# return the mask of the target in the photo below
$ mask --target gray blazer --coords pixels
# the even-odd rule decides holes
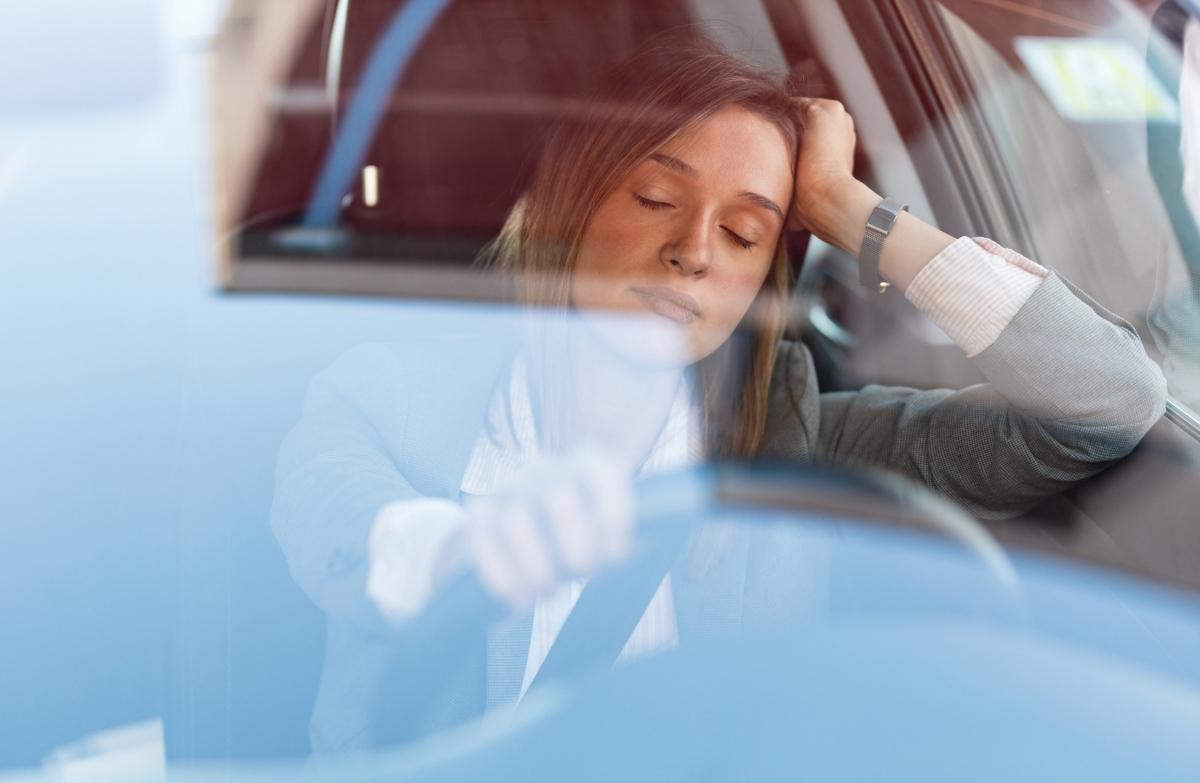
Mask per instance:
[[[785,341],[779,350],[762,454],[766,457],[876,466],[895,471],[924,484],[978,516],[992,518],[1014,515],[1098,472],[1130,452],[1165,409],[1166,383],[1130,326],[1073,294],[1071,285],[1052,273],[1036,290],[995,342],[973,360],[990,382],[955,391],[868,386],[858,391],[820,394],[809,353],[800,343]],[[369,712],[389,659],[392,630],[365,597],[367,533],[380,507],[394,500],[427,496],[457,499],[465,467],[496,385],[506,372],[517,344],[515,333],[497,329],[481,340],[479,333],[418,343],[360,346],[313,379],[300,420],[281,445],[271,523],[297,582],[326,614],[328,625],[325,668],[311,726],[314,752],[332,752],[366,747]],[[767,597],[760,606],[745,596],[771,596],[772,587],[754,586],[756,556],[750,547],[735,548],[702,585],[673,571],[680,637],[750,621],[756,612],[776,611]],[[518,623],[490,639],[488,654],[488,703],[511,701],[519,688],[528,646],[528,624]]]

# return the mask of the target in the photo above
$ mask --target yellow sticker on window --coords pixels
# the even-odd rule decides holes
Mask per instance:
[[[1121,40],[1083,38],[1018,37],[1015,41],[1016,52],[1062,116],[1077,122],[1143,121],[1147,120],[1177,122],[1179,115],[1177,102],[1146,67],[1143,58],[1133,46]]]

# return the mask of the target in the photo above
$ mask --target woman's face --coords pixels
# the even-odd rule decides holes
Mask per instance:
[[[586,228],[571,285],[572,303],[581,310],[627,311],[646,314],[684,346],[688,356],[664,355],[662,346],[631,330],[604,330],[624,353],[656,363],[692,363],[712,353],[730,336],[753,302],[769,271],[791,199],[793,183],[792,164],[783,135],[772,123],[741,107],[730,107],[680,134],[646,159],[602,202]]]

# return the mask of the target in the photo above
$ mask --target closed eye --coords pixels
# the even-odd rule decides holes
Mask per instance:
[[[757,244],[740,236],[740,235],[726,227],[722,227],[727,233],[735,244],[747,250],[753,248]]]
[[[633,193],[635,200],[644,208],[652,210],[658,210],[668,208],[672,206],[671,204],[664,202],[648,199],[636,193]]]
[[[672,204],[646,198],[637,193],[633,193],[635,200],[643,207],[650,210],[660,210],[669,208],[673,206]],[[740,247],[748,250],[755,247],[756,243],[746,239],[734,231],[726,227],[722,227],[733,242]]]

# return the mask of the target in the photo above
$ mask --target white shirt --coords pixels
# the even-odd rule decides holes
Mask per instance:
[[[508,484],[540,452],[523,357],[517,356],[510,373],[508,395],[496,394],[489,411],[487,426],[477,439],[461,484],[462,492],[472,495],[489,495]],[[703,444],[699,412],[694,405],[691,390],[685,379],[677,388],[666,421],[639,472],[639,477],[680,469],[699,463],[703,457]],[[520,693],[524,695],[583,590],[584,580],[573,580],[552,594],[540,598],[535,602],[529,653]],[[677,645],[678,637],[669,575],[657,591],[622,652],[621,660]]]
[[[987,239],[963,238],[951,243],[918,273],[904,295],[971,357],[991,345],[1048,273],[1043,267]],[[386,616],[398,622],[421,612],[433,589],[433,567],[440,548],[467,520],[460,504],[444,499],[397,500],[381,509],[370,536],[371,562],[366,592]],[[510,374],[508,394],[496,394],[489,410],[489,425],[476,441],[460,487],[465,494],[486,495],[498,490],[537,455],[538,450],[523,361],[518,358]],[[681,383],[665,423],[639,475],[684,468],[703,460],[699,412],[692,407],[690,390]],[[583,582],[575,581],[536,601],[529,652],[521,690],[523,696],[583,590]],[[621,653],[622,661],[672,647],[679,643],[670,580],[667,576]]]

